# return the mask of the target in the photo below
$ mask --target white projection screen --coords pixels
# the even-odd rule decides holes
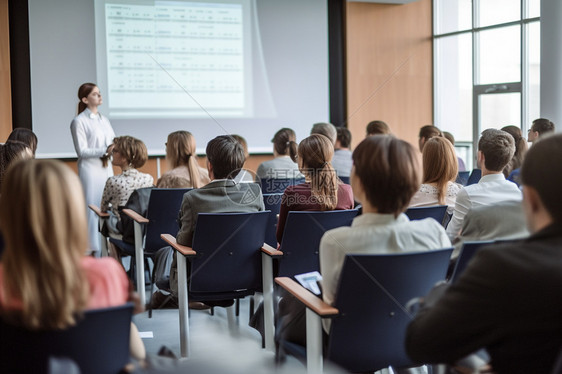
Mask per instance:
[[[281,127],[293,127],[299,140],[307,136],[313,123],[329,121],[328,20],[326,0],[208,0],[186,1],[100,0],[29,0],[32,129],[39,137],[38,157],[58,158],[75,157],[70,131],[70,122],[76,114],[78,86],[85,82],[97,83],[105,100],[99,111],[109,118],[117,135],[132,135],[145,141],[151,155],[163,155],[167,133],[178,130],[188,130],[196,136],[199,153],[203,153],[207,141],[220,134],[239,134],[246,138],[251,154],[272,152],[271,136]]]

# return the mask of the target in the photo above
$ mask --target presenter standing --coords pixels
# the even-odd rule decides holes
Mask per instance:
[[[92,83],[83,83],[78,90],[78,114],[71,122],[71,132],[75,149],[78,157],[78,172],[84,191],[85,198],[87,204],[100,205],[103,190],[107,179],[113,175],[113,170],[108,162],[113,140],[115,133],[108,119],[98,112],[98,106],[102,104],[102,97],[98,87]],[[96,215],[88,209],[88,225],[90,248],[99,257],[100,245],[98,231],[98,220]]]

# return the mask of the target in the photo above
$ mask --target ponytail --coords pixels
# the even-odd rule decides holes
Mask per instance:
[[[202,187],[201,178],[201,177],[198,164],[196,158],[191,154],[190,153],[187,165],[191,181],[193,188],[198,188]]]
[[[287,146],[291,160],[296,163],[297,161],[298,149],[298,145],[295,141],[291,140],[292,141],[287,142]]]
[[[338,180],[335,169],[332,166],[330,162],[325,162],[320,168],[311,170],[311,176],[310,174],[312,196],[315,196],[323,211],[326,211],[335,209],[337,205],[337,200]]]

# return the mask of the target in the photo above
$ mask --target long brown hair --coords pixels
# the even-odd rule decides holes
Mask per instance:
[[[84,83],[79,87],[78,94],[79,101],[78,106],[78,115],[82,112],[87,108],[86,104],[82,102],[82,99],[87,97],[93,90],[97,85],[93,83]]]
[[[454,148],[450,141],[443,137],[433,137],[426,142],[423,149],[423,183],[436,183],[438,191],[438,201],[442,206],[445,202],[445,198],[448,186],[448,182],[452,182],[456,179],[458,172],[458,162]]]
[[[9,169],[6,177],[8,182],[2,186],[0,198],[0,225],[5,241],[5,249],[2,260],[5,303],[9,305],[21,304],[17,311],[2,306],[2,313],[9,318],[15,319],[25,327],[31,329],[55,329],[64,328],[75,323],[76,313],[85,309],[89,295],[88,283],[81,268],[81,260],[88,246],[85,204],[79,179],[70,169],[59,161],[47,160],[22,160]]]
[[[189,131],[175,131],[168,135],[166,147],[166,156],[172,168],[176,168],[180,166],[186,166],[190,175],[191,183],[194,188],[200,188],[202,185],[201,178],[195,152],[196,152],[196,144],[194,136]]]
[[[310,179],[312,195],[321,206],[322,210],[334,210],[337,204],[338,179],[335,171],[330,162],[334,153],[334,148],[330,139],[323,135],[317,134],[313,134],[301,141],[298,147],[298,157],[300,158],[302,167],[301,171],[306,177]]]
[[[276,132],[272,141],[273,142],[275,151],[280,155],[289,155],[294,162],[296,162],[297,151],[296,134],[292,129],[288,128],[282,128]]]

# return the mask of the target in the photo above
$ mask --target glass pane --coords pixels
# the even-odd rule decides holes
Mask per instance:
[[[493,128],[500,129],[505,126],[512,125],[520,127],[521,123],[521,95],[518,91],[514,93],[494,94],[484,94],[479,96],[479,117],[480,129],[484,130],[488,128]]]
[[[528,45],[529,54],[528,58],[529,64],[528,68],[529,84],[529,90],[528,95],[529,103],[528,112],[529,118],[526,119],[527,130],[530,127],[532,120],[540,117],[540,22],[533,22],[528,25],[528,29],[529,47]]]
[[[528,2],[528,18],[540,17],[540,0],[527,0]]]
[[[435,44],[437,49],[436,64],[436,95],[435,99],[438,104],[435,123],[439,128],[452,133],[457,141],[472,142],[472,39],[470,33],[436,39]]]
[[[477,80],[479,84],[485,84],[505,82],[518,82],[521,80],[520,71],[521,67],[520,58],[520,38],[520,25],[484,31],[476,34],[479,36],[479,45],[478,49],[479,61],[478,69],[479,75]]]
[[[482,27],[497,24],[519,20],[521,17],[521,0],[479,0],[478,11],[477,15],[479,20],[478,26]]]
[[[441,34],[463,30],[472,29],[472,0],[435,0],[434,5],[436,7],[435,30],[435,34]]]

